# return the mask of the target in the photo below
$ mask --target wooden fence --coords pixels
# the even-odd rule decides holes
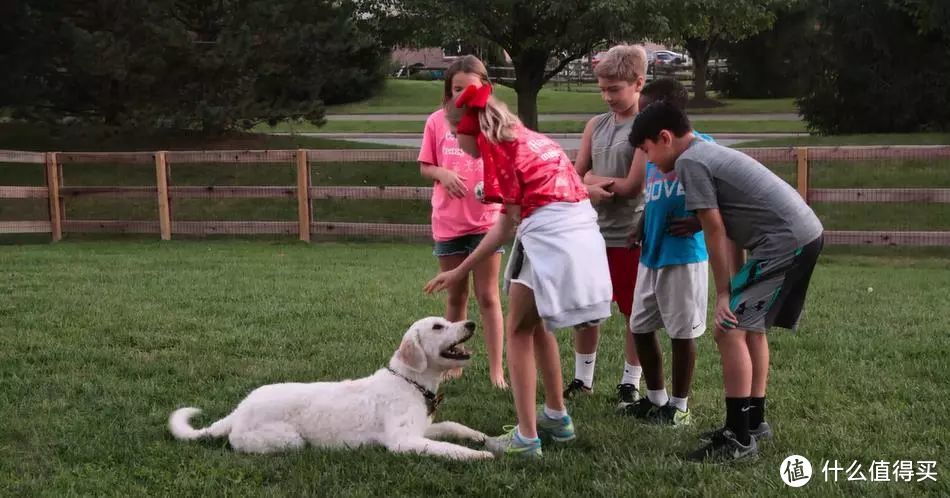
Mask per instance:
[[[311,184],[311,164],[377,161],[394,162],[414,162],[419,151],[412,149],[386,150],[300,150],[285,150],[116,152],[33,152],[0,150],[0,163],[18,163],[44,166],[46,186],[0,186],[0,199],[48,199],[49,218],[42,221],[0,221],[0,234],[21,233],[50,233],[53,241],[61,240],[63,233],[154,233],[169,241],[173,235],[249,234],[274,234],[297,235],[300,240],[310,241],[313,236],[354,236],[424,240],[430,237],[430,226],[426,224],[358,223],[314,220],[312,202],[327,199],[365,200],[380,199],[421,201],[430,199],[431,187],[389,186],[315,186]],[[741,150],[763,163],[782,162],[796,164],[797,190],[808,202],[863,203],[950,203],[950,188],[810,188],[809,181],[812,163],[816,161],[923,160],[950,159],[950,146],[888,146],[869,147],[755,148]],[[183,198],[297,198],[297,221],[173,221],[171,214],[172,200]],[[296,169],[296,185],[276,186],[174,186],[170,180],[170,168],[176,164],[249,164],[292,164]],[[155,221],[109,220],[72,220],[65,217],[64,200],[82,197],[127,198],[157,198],[158,215]],[[63,182],[63,166],[90,164],[154,165],[156,186],[66,186]],[[900,231],[896,230],[852,231],[826,231],[826,244],[950,246],[950,231]],[[572,157],[577,151],[567,151]]]

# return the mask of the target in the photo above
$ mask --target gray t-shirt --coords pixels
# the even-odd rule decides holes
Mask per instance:
[[[618,178],[627,178],[635,150],[629,142],[629,137],[633,122],[632,118],[619,123],[614,120],[614,114],[609,112],[595,117],[595,123],[592,134],[591,167],[594,175]],[[598,215],[598,222],[601,233],[605,240],[607,247],[625,247],[629,236],[636,226],[643,211],[645,197],[641,194],[634,198],[626,198],[614,197],[594,205]]]
[[[784,257],[819,237],[823,231],[823,226],[813,211],[803,200],[796,190],[757,161],[741,152],[710,142],[695,139],[689,147],[676,161],[675,170],[685,190],[687,210],[719,208],[728,237],[750,252],[751,257],[762,260]]]

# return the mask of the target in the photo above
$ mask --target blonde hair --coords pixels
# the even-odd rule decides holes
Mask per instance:
[[[455,60],[445,71],[443,103],[452,98],[452,81],[455,75],[462,73],[475,74],[480,78],[483,84],[489,84],[489,79],[488,72],[482,61],[473,55],[465,55]]]
[[[492,143],[499,143],[505,141],[514,141],[517,137],[517,129],[522,126],[520,119],[509,110],[506,104],[494,97],[489,97],[484,110],[478,111],[480,129],[483,135]],[[444,106],[446,119],[454,129],[468,110],[467,105],[460,108],[456,107],[457,97],[452,97]]]
[[[603,58],[596,66],[594,72],[596,77],[600,78],[630,82],[634,82],[640,77],[645,76],[647,69],[647,55],[645,49],[640,45],[616,45],[609,49]]]

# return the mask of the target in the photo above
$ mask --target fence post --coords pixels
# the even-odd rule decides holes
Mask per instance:
[[[298,149],[296,153],[297,183],[297,188],[299,232],[299,239],[302,241],[310,242],[311,238],[310,229],[312,215],[310,189],[311,181],[309,163],[306,149]]]
[[[797,189],[802,198],[808,203],[809,175],[808,147],[799,147],[796,149],[797,165]]]
[[[46,175],[48,191],[49,214],[52,242],[59,242],[62,238],[62,220],[60,208],[60,171],[58,167],[57,153],[53,152],[47,152],[45,156]]]
[[[171,240],[171,223],[169,203],[168,181],[167,170],[166,156],[164,151],[157,151],[155,155],[156,178],[157,182],[158,208],[159,220],[161,236],[161,240]]]

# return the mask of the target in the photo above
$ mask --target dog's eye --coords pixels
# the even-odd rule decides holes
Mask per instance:
[[[444,329],[444,325],[440,324],[434,324],[433,326],[433,330],[440,330]]]

